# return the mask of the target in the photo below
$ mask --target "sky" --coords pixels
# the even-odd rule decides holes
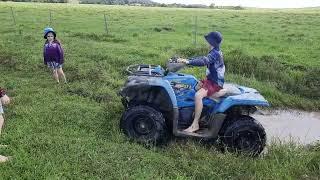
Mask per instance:
[[[202,4],[209,5],[212,3],[219,6],[238,6],[238,5],[246,7],[270,8],[296,8],[311,7],[315,7],[320,6],[320,0],[152,0],[155,2],[170,4],[170,3],[191,4]]]

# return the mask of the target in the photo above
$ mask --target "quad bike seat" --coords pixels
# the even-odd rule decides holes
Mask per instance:
[[[209,98],[217,102],[221,101],[220,100],[220,98],[225,97],[236,95],[242,94],[241,93],[241,92],[239,88],[238,89],[237,85],[230,83],[225,83],[222,89],[219,91],[215,93],[211,96]]]

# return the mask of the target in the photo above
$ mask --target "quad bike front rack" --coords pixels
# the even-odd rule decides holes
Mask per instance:
[[[130,73],[129,74],[129,75],[142,76],[162,77],[164,76],[164,74],[160,72],[162,68],[159,66],[147,64],[134,64],[136,65],[131,65],[127,67],[126,72]]]

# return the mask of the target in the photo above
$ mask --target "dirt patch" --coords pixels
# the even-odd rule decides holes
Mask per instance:
[[[154,26],[153,31],[158,32],[164,32],[162,31],[170,32],[174,32],[175,30],[171,27],[155,27]]]
[[[303,145],[315,143],[320,141],[320,112],[310,112],[294,110],[275,110],[271,111],[261,111],[263,113],[251,115],[256,119],[263,125],[267,133],[268,143],[275,142],[293,142],[297,144],[301,144]]]
[[[81,39],[92,40],[100,42],[105,42],[122,43],[129,41],[127,40],[122,37],[117,37],[113,35],[101,33],[100,34],[96,33],[87,33],[78,32],[74,33],[70,33],[69,36],[72,37],[80,38]]]
[[[2,52],[0,52],[0,65],[7,67],[7,68],[17,70],[18,64],[17,60],[10,54],[6,54]]]
[[[80,96],[85,98],[89,98],[94,100],[95,101],[99,103],[106,102],[110,102],[112,100],[112,96],[106,93],[102,94],[104,93],[96,93],[94,94],[84,89],[80,88],[76,89],[69,89],[68,88],[67,93]]]

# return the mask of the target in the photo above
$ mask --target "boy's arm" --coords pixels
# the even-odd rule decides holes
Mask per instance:
[[[206,56],[203,56],[199,57],[193,58],[189,60],[188,60],[186,64],[194,66],[206,66],[210,64],[210,59]]]
[[[194,66],[207,66],[214,63],[215,59],[211,54],[206,55],[208,56],[202,56],[189,59],[181,59],[177,60],[179,61],[186,64]]]

